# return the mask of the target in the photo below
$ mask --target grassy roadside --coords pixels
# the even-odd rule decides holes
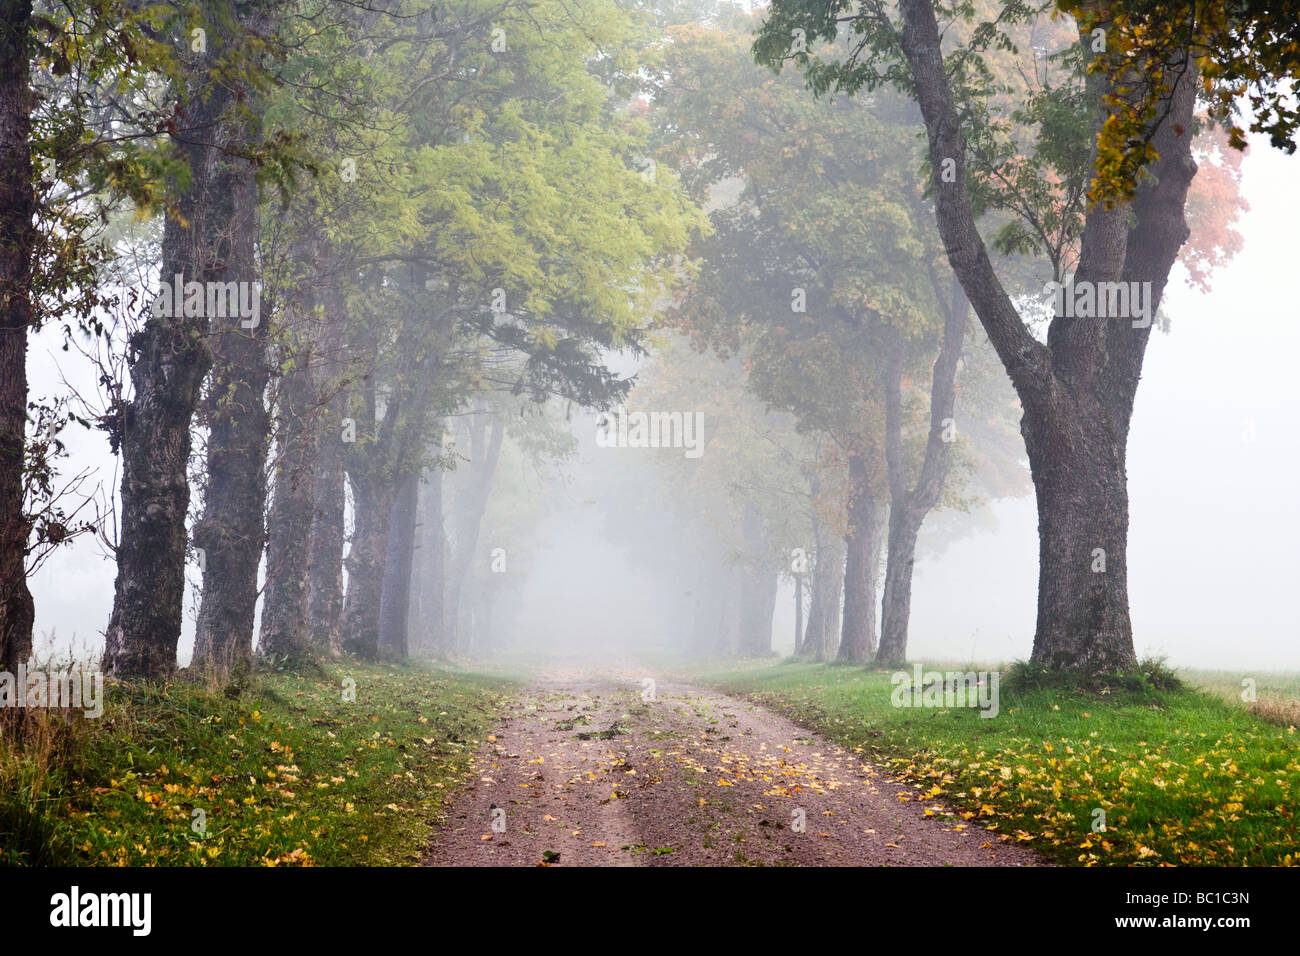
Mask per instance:
[[[874,757],[883,768],[917,787],[898,798],[926,801],[930,813],[972,820],[1034,847],[1058,862],[1073,865],[1293,865],[1300,862],[1295,798],[1300,794],[1300,737],[1294,726],[1271,725],[1210,691],[1117,688],[1104,695],[1044,688],[1012,693],[1002,689],[999,716],[982,719],[974,708],[892,707],[890,672],[848,666],[787,662],[766,667],[699,671],[692,678],[767,705],[831,739]],[[1104,811],[1106,832],[1092,832],[1098,809]]]
[[[239,692],[179,681],[164,685],[112,686],[102,718],[67,721],[36,710],[25,731],[28,741],[21,752],[0,738],[0,865],[404,865],[415,864],[444,803],[470,772],[470,759],[512,685],[499,678],[420,667],[337,662],[305,674],[261,670]],[[344,701],[348,680],[355,682],[355,702]]]

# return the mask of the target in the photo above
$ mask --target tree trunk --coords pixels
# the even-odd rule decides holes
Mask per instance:
[[[882,507],[875,499],[866,462],[861,454],[850,454],[849,461],[850,496],[848,510],[844,588],[844,606],[842,632],[838,656],[841,661],[861,663],[870,661],[876,650],[876,623],[875,619],[876,579],[880,547],[879,535]]]
[[[314,488],[319,427],[312,365],[314,353],[313,342],[320,321],[314,316],[310,294],[305,293],[286,310],[290,337],[283,346],[288,367],[279,381],[277,406],[278,456],[275,471],[273,504],[269,515],[266,581],[259,644],[259,653],[283,655],[296,661],[310,654],[309,583],[313,534]]]
[[[395,490],[389,482],[360,480],[353,476],[352,483],[355,520],[352,542],[346,561],[348,581],[343,613],[343,646],[346,651],[366,660],[377,659],[379,651],[379,628],[389,524]]]
[[[419,526],[418,570],[415,575],[413,606],[417,614],[415,626],[419,631],[421,647],[436,659],[447,654],[444,608],[446,541],[443,518],[443,472],[440,464],[436,464],[426,472],[419,497]]]
[[[924,518],[924,513],[918,514],[905,506],[890,505],[885,582],[882,603],[881,638],[876,660],[881,667],[894,667],[905,663],[910,613],[910,604],[915,551],[920,526]]]
[[[316,435],[316,461],[312,485],[313,511],[310,525],[309,618],[312,648],[318,653],[336,657],[342,650],[344,592],[343,565],[345,546],[345,462],[343,436],[343,421],[346,415],[346,393],[343,380],[344,372],[340,355],[343,345],[343,296],[336,287],[329,285],[322,289],[322,327],[315,380],[317,403],[322,410],[314,427]]]
[[[828,566],[825,579],[825,594],[817,654],[816,659],[820,661],[837,654],[841,629],[841,614],[846,555],[843,539],[839,539],[830,545]]]
[[[32,321],[31,284],[36,238],[33,222],[35,207],[30,139],[33,96],[30,87],[29,21],[31,14],[31,0],[0,0],[4,26],[0,33],[0,273],[0,667],[12,670],[30,658],[35,607],[26,580],[26,549],[31,527],[24,506],[25,431],[27,418],[27,392],[26,359],[28,329]]]
[[[409,655],[416,657],[428,657],[432,651],[427,645],[424,616],[424,597],[423,592],[426,574],[426,560],[428,556],[426,547],[427,531],[423,519],[427,504],[426,500],[428,492],[424,490],[428,470],[416,481],[414,516],[412,534],[412,554],[410,576],[410,585],[408,590],[407,625]]]
[[[1078,669],[1093,673],[1130,669],[1135,665],[1127,593],[1127,557],[1128,501],[1124,458],[1109,431],[1090,418],[1073,414],[1074,428],[1067,429],[1040,422],[1026,413],[1022,428],[1028,449],[1039,514],[1040,568],[1037,627],[1032,658],[1050,667]]]
[[[1152,323],[1135,327],[1126,317],[1052,319],[1046,345],[1033,338],[994,272],[974,219],[965,174],[966,142],[943,62],[936,13],[930,0],[901,0],[902,43],[927,131],[938,225],[952,266],[1017,390],[1024,412],[1022,425],[1039,507],[1040,563],[1038,614],[1032,659],[1045,665],[1096,673],[1131,670],[1136,665],[1127,597],[1126,558],[1128,515],[1125,458],[1132,408]],[[1129,206],[1096,204],[1088,209],[1075,281],[1149,282],[1151,316],[1158,309],[1169,272],[1188,233],[1184,213],[1187,191],[1197,167],[1190,154],[1197,71],[1193,57],[1165,67],[1174,84],[1151,142],[1158,157]],[[1103,96],[1127,96],[1116,78],[1094,73],[1087,82],[1100,125],[1104,118]],[[955,176],[943,182],[939,171],[947,160],[955,163]],[[1171,51],[1175,61],[1186,51]]]
[[[828,534],[825,523],[819,517],[816,508],[816,501],[821,492],[820,483],[814,475],[811,482],[814,505],[812,516],[814,543],[809,580],[809,607],[802,639],[797,653],[821,661],[836,650],[839,621],[839,607],[844,575],[845,552],[842,538],[834,534]]]
[[[409,657],[408,622],[418,500],[419,474],[408,474],[401,479],[395,493],[388,528],[388,538],[382,583],[379,645],[386,655],[404,660]]]
[[[822,662],[837,652],[840,627],[840,608],[845,572],[846,549],[842,538],[834,538],[818,545],[811,578],[811,597],[801,654]]]
[[[462,634],[463,616],[463,592],[477,547],[482,520],[485,512],[493,478],[499,459],[505,429],[504,422],[493,418],[485,409],[471,425],[471,461],[467,464],[468,474],[459,487],[455,502],[456,512],[456,539],[453,562],[444,596],[449,647],[459,651],[465,649],[466,634]],[[492,429],[490,438],[484,434],[490,423]]]
[[[180,308],[151,310],[142,328],[128,342],[128,365],[134,389],[132,400],[119,408],[117,421],[109,426],[122,451],[121,511],[114,604],[106,635],[103,669],[117,677],[163,678],[175,668],[183,605],[187,515],[190,493],[186,472],[191,450],[191,423],[212,357],[206,339],[210,322],[206,316],[186,316]],[[239,125],[223,119],[233,95],[228,83],[212,81],[211,56],[202,53],[191,66],[193,89],[181,113],[181,130],[172,137],[191,169],[190,183],[176,194],[176,214],[168,215],[162,239],[161,282],[232,281],[244,277],[232,269],[231,230],[246,174],[246,162],[227,155],[223,147],[238,145],[244,134]]]
[[[213,364],[207,399],[207,482],[203,516],[194,527],[194,542],[205,553],[202,594],[196,628],[194,663],[223,673],[238,662],[251,660],[254,622],[258,593],[258,570],[265,542],[266,464],[270,419],[265,400],[269,375],[266,332],[270,309],[251,329],[243,327],[254,319],[211,317]],[[225,275],[252,288],[258,276],[254,256],[257,191],[251,164],[233,162],[225,187],[230,189],[231,215],[225,262]]]
[[[917,537],[926,516],[938,503],[948,469],[951,443],[944,440],[945,422],[952,417],[955,400],[955,379],[969,309],[959,283],[954,275],[941,348],[934,364],[930,400],[930,423],[925,454],[917,482],[909,491],[906,486],[901,417],[902,342],[896,342],[886,375],[886,448],[890,494],[890,509],[887,559],[881,621],[881,635],[877,664],[891,667],[905,663],[910,613],[911,588]]]

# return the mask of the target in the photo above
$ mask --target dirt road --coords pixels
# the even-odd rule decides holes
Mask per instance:
[[[425,861],[436,866],[836,865],[953,865],[1002,866],[1045,865],[1034,852],[967,822],[907,784],[886,777],[851,752],[809,734],[787,720],[750,703],[689,686],[656,684],[652,698],[635,679],[562,677],[539,682],[516,700],[515,709],[476,757],[475,783],[449,806]]]

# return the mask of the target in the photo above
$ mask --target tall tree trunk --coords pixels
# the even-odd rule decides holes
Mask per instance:
[[[838,654],[839,640],[841,629],[841,613],[845,573],[846,549],[842,538],[830,543],[823,616],[821,620],[822,631],[819,640],[819,649],[817,661]]]
[[[269,519],[265,594],[258,647],[260,653],[281,655],[297,660],[310,654],[309,582],[313,536],[314,488],[319,438],[319,418],[313,374],[314,344],[321,322],[314,313],[312,297],[304,289],[286,308],[287,335],[283,347],[287,367],[277,387],[277,459],[274,476],[274,495]],[[314,258],[306,248],[302,251],[307,261]]]
[[[879,536],[882,507],[875,497],[865,458],[859,452],[849,456],[850,501],[848,506],[842,635],[838,655],[841,661],[862,663],[870,660],[876,651],[876,569],[878,565],[880,546]]]
[[[353,537],[346,561],[348,582],[343,614],[343,649],[365,660],[377,659],[379,651],[379,628],[385,561],[388,542],[388,531],[395,490],[389,482],[353,477],[351,481],[355,516]]]
[[[822,484],[816,472],[812,471],[809,476],[812,503],[811,516],[813,543],[809,581],[809,606],[803,633],[796,653],[822,661],[838,645],[839,604],[844,575],[844,555],[843,540],[838,534],[830,533],[819,512]]]
[[[401,479],[394,495],[388,528],[388,537],[382,582],[379,634],[379,645],[385,654],[403,660],[409,657],[409,643],[408,626],[418,500],[419,474],[408,474]]]
[[[203,516],[194,527],[194,542],[206,555],[193,662],[223,672],[238,663],[251,660],[254,622],[258,593],[258,570],[265,542],[266,463],[270,424],[265,395],[269,378],[266,329],[269,324],[269,314],[258,315],[255,327],[245,328],[253,319],[211,317],[213,363],[206,404],[207,442],[207,480]],[[233,167],[226,181],[230,194],[232,219],[227,225],[225,270],[228,277],[252,290],[258,276],[254,255],[257,191],[251,164],[231,162]]]
[[[454,650],[464,650],[468,635],[460,633],[465,623],[463,593],[478,543],[482,520],[485,512],[494,474],[499,460],[505,429],[505,423],[484,410],[471,425],[471,460],[465,467],[469,470],[456,495],[456,539],[453,560],[444,597],[449,644]],[[484,433],[491,426],[490,437]]]
[[[1048,666],[1097,673],[1131,670],[1136,664],[1127,594],[1127,533],[1126,446],[1135,393],[1152,324],[1134,326],[1126,317],[1090,318],[1053,317],[1045,345],[1033,337],[995,274],[976,225],[966,185],[966,141],[942,57],[939,30],[932,0],[900,0],[903,27],[901,40],[927,131],[937,220],[950,263],[1007,370],[1024,408],[1022,427],[1038,501],[1040,549],[1038,614],[1032,659]],[[1149,282],[1151,315],[1158,309],[1169,272],[1188,233],[1184,213],[1187,191],[1197,169],[1191,153],[1197,71],[1193,57],[1163,66],[1173,85],[1151,143],[1158,157],[1130,205],[1095,204],[1088,209],[1075,281]],[[1101,125],[1105,118],[1104,96],[1126,97],[1122,79],[1099,73],[1089,76],[1087,87]],[[955,175],[944,182],[939,173],[945,162],[955,162]]]
[[[34,224],[35,204],[30,138],[33,97],[30,87],[30,0],[0,0],[0,107],[0,379],[0,668],[12,669],[27,662],[31,652],[35,606],[26,581],[26,550],[31,525],[25,512],[23,486],[27,408],[26,354],[28,329],[32,321],[31,282],[36,239]]]
[[[317,653],[334,656],[342,651],[344,593],[343,569],[345,545],[345,460],[343,434],[347,398],[344,379],[346,374],[343,361],[344,300],[341,290],[328,283],[321,291],[322,315],[315,386],[320,415],[314,426],[316,437],[316,461],[312,485],[313,511],[310,525],[309,620],[312,647]]]
[[[422,646],[435,658],[444,656],[448,652],[444,615],[445,569],[447,545],[443,516],[443,471],[440,464],[436,464],[427,471],[419,498],[420,529],[419,570],[416,579],[416,604],[419,610],[418,625]]]
[[[888,363],[886,386],[886,449],[890,495],[890,509],[886,571],[882,607],[880,644],[876,662],[883,667],[903,664],[906,658],[913,570],[917,537],[925,518],[939,501],[950,460],[950,442],[944,440],[945,421],[952,418],[955,400],[955,380],[969,308],[959,282],[953,277],[940,353],[934,362],[930,399],[930,424],[924,458],[916,484],[909,490],[906,486],[902,437],[901,384],[904,357],[902,343],[898,341]]]
[[[436,385],[440,353],[432,349],[421,358],[402,356],[382,400],[379,387],[380,342],[375,329],[365,328],[358,337],[358,351],[367,357],[368,367],[359,395],[357,427],[367,441],[350,446],[344,460],[354,493],[355,531],[347,560],[348,586],[344,609],[344,646],[364,657],[376,656],[379,649],[392,511],[403,483],[409,479],[408,494],[418,497],[418,476],[424,431],[432,414],[431,393]],[[400,625],[403,633],[399,641],[394,631],[388,633],[405,654],[409,649],[405,632],[408,611],[412,538],[405,535],[399,542],[401,558],[389,581],[393,627]],[[422,269],[412,269],[411,284],[413,306],[407,317],[411,324],[430,320],[420,309],[426,289]],[[436,326],[448,322],[453,310],[448,309],[431,319]],[[416,501],[409,496],[402,505],[412,516]]]
[[[822,662],[835,648],[835,636],[838,630],[841,592],[844,579],[845,551],[842,540],[822,541],[823,532],[819,526],[815,533],[817,541],[811,575],[811,597],[801,654]]]
[[[1051,666],[1098,672],[1132,667],[1134,662],[1128,604],[1126,546],[1128,522],[1128,502],[1124,461],[1107,430],[1076,420],[1075,429],[1067,431],[1027,417],[1022,425],[1028,447],[1039,512],[1040,577],[1034,659]],[[1085,645],[1077,639],[1082,632],[1092,637]]]
[[[407,617],[408,648],[410,656],[419,657],[429,656],[432,650],[427,645],[424,619],[425,609],[424,591],[427,551],[426,545],[427,531],[423,523],[427,495],[426,486],[428,469],[417,479],[412,534],[412,552]]]
[[[162,678],[174,669],[181,625],[186,547],[186,522],[190,493],[186,472],[191,450],[191,423],[212,356],[207,343],[208,316],[186,316],[179,302],[171,309],[151,309],[142,328],[128,342],[128,365],[135,395],[119,409],[112,431],[122,451],[121,512],[114,604],[107,631],[103,666],[107,672],[119,677]],[[243,141],[242,125],[224,119],[233,96],[229,83],[213,81],[216,70],[211,54],[193,54],[190,72],[192,86],[173,142],[192,170],[188,185],[176,193],[176,209],[163,226],[161,282],[223,282],[243,279],[232,251],[230,224],[237,219],[236,197],[242,194],[247,164],[225,152]],[[237,23],[233,10],[225,9],[225,22]]]

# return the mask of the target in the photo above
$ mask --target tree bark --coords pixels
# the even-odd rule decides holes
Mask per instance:
[[[207,442],[207,481],[203,515],[194,528],[194,543],[204,551],[203,585],[197,622],[193,663],[223,673],[237,663],[251,661],[254,622],[258,595],[258,572],[265,541],[266,463],[271,421],[265,400],[269,376],[266,329],[269,324],[269,308],[253,328],[244,328],[241,317],[211,317],[213,359],[206,404]],[[226,251],[225,270],[228,277],[252,287],[258,277],[254,255],[257,191],[251,164],[231,160],[232,168],[224,183],[230,191],[231,217],[221,241]]]
[[[926,517],[939,501],[948,468],[951,444],[944,440],[945,421],[952,418],[955,400],[955,380],[969,308],[959,283],[954,276],[940,351],[934,363],[930,399],[930,424],[924,458],[916,484],[907,490],[902,439],[901,384],[904,357],[902,343],[897,343],[887,369],[886,392],[886,449],[890,495],[890,511],[886,571],[882,607],[880,644],[876,662],[883,666],[898,666],[906,660],[912,581],[917,536]]]
[[[113,610],[107,630],[103,669],[116,677],[163,678],[175,668],[183,602],[187,514],[190,492],[186,472],[191,450],[191,423],[212,356],[206,340],[210,322],[206,316],[185,316],[182,308],[171,308],[172,315],[150,312],[142,328],[130,337],[127,360],[135,395],[122,405],[110,429],[122,452],[121,518]],[[247,164],[226,154],[226,147],[243,141],[241,124],[224,119],[233,95],[228,83],[214,81],[212,57],[201,53],[191,67],[192,87],[173,140],[192,170],[188,185],[176,193],[176,214],[167,216],[162,243],[161,281],[235,281],[243,277],[231,268],[230,225],[236,218],[236,196],[241,194]]]
[[[846,540],[843,625],[838,657],[840,661],[862,663],[871,660],[876,650],[876,584],[880,547],[879,537],[884,507],[876,500],[865,459],[859,452],[849,455],[850,500],[848,507],[848,528]]]
[[[938,224],[950,262],[1011,379],[1024,409],[1022,425],[1038,502],[1040,546],[1038,614],[1032,659],[1048,666],[1097,673],[1131,670],[1136,665],[1127,592],[1127,532],[1126,445],[1137,384],[1150,331],[1123,318],[1053,318],[1046,346],[1032,337],[996,276],[974,222],[965,176],[966,144],[942,60],[938,27],[931,0],[901,0],[902,43],[927,131]],[[1158,309],[1169,272],[1188,233],[1184,212],[1187,191],[1197,167],[1190,154],[1197,70],[1190,56],[1183,67],[1167,69],[1175,84],[1152,142],[1159,156],[1131,204],[1088,209],[1076,280],[1149,282],[1151,315]],[[1104,118],[1101,95],[1123,96],[1116,79],[1095,73],[1087,85],[1097,105],[1098,127]],[[939,173],[946,158],[956,162],[955,181],[943,182]]]
[[[355,516],[353,537],[346,561],[348,583],[343,612],[343,649],[365,660],[377,659],[379,652],[379,627],[389,523],[396,489],[388,482],[359,479],[353,475],[351,480]]]
[[[839,641],[841,630],[841,615],[846,552],[842,538],[830,543],[828,565],[825,577],[825,586],[823,606],[818,642],[817,660],[821,661],[838,653]]]
[[[316,434],[316,459],[312,485],[313,508],[311,521],[308,608],[312,648],[319,654],[337,656],[342,650],[344,591],[343,567],[345,546],[345,461],[343,431],[347,397],[343,380],[345,374],[340,356],[343,346],[343,296],[336,286],[328,285],[321,290],[322,306],[320,347],[315,378],[317,403],[322,410],[314,429]]]
[[[471,425],[471,460],[466,466],[468,473],[458,489],[455,502],[456,514],[456,538],[452,564],[444,598],[449,646],[457,651],[464,650],[467,636],[462,630],[467,621],[463,620],[463,592],[477,546],[482,522],[500,454],[505,428],[504,423],[484,410]],[[490,437],[484,433],[491,424]]]
[[[800,654],[821,661],[836,650],[835,637],[838,631],[840,602],[845,574],[845,551],[842,539],[817,543],[811,575],[810,602]]]
[[[379,633],[379,646],[385,654],[405,661],[409,656],[409,640],[408,631],[411,585],[418,500],[419,474],[408,474],[401,479],[395,493],[388,526],[388,537],[382,584]]]
[[[447,652],[444,613],[446,538],[443,519],[443,472],[440,464],[436,464],[426,472],[419,497],[419,540],[413,602],[416,616],[414,625],[420,636],[419,646],[436,658],[444,656]]]
[[[265,594],[258,647],[259,653],[282,655],[296,661],[309,656],[311,649],[309,590],[313,530],[314,487],[319,439],[319,420],[313,376],[314,342],[321,324],[310,292],[304,289],[286,307],[287,338],[282,346],[287,367],[279,380],[276,410],[277,450],[272,508],[269,516]],[[301,250],[305,261],[315,261],[310,248]]]
[[[36,239],[33,221],[36,205],[30,142],[33,95],[30,88],[30,0],[0,0],[3,27],[0,31],[0,305],[0,668],[13,669],[30,658],[35,607],[26,579],[26,549],[31,528],[24,502],[25,431],[27,419],[26,337],[32,321],[31,285]]]

